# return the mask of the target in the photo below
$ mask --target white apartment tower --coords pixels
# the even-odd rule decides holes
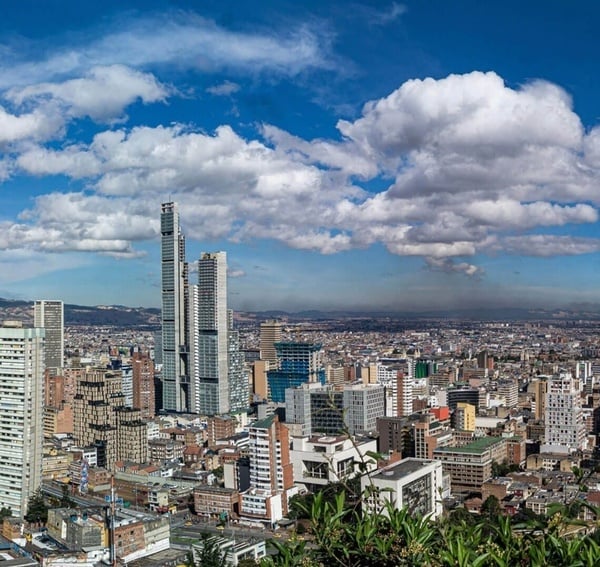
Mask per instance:
[[[26,514],[28,499],[41,484],[42,458],[44,387],[44,338],[45,330],[41,328],[24,328],[18,323],[6,324],[0,328],[0,507],[11,507],[14,516],[22,517]]]
[[[188,266],[185,260],[185,239],[180,229],[179,214],[175,202],[162,203],[161,212],[161,269],[162,279],[161,284],[162,306],[162,353],[163,409],[167,411],[188,411],[188,388],[189,384],[188,371],[187,311],[188,293]]]
[[[545,412],[545,441],[541,448],[541,453],[549,453],[568,454],[584,448],[586,444],[586,432],[581,401],[580,385],[579,380],[573,378],[570,373],[561,373],[547,380],[547,386]]]
[[[62,301],[48,300],[36,300],[34,304],[34,328],[45,328],[45,368],[62,368],[64,359],[64,305]]]

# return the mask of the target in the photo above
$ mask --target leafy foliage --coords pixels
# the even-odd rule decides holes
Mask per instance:
[[[190,552],[185,563],[186,567],[228,567],[229,565],[226,559],[226,554],[219,545],[218,538],[211,534],[207,533],[202,533],[199,545],[195,547],[195,551]]]
[[[406,510],[396,510],[390,504],[377,514],[363,514],[357,507],[349,506],[345,493],[340,491],[333,500],[320,493],[313,496],[310,510],[311,534],[308,542],[293,538],[285,544],[272,542],[275,554],[262,560],[261,565],[265,567],[316,567],[321,565],[351,567],[429,566],[434,567],[542,567],[553,566],[588,567],[600,565],[600,536],[596,533],[577,532],[582,523],[569,517],[570,509],[556,510],[549,518],[523,517],[524,521],[515,520],[500,514],[500,507],[496,499],[489,499],[481,516],[474,516],[467,512],[456,510],[436,521],[413,516]]]
[[[48,514],[48,509],[49,509],[44,500],[41,490],[36,490],[28,500],[27,514],[25,516],[25,520],[31,523],[40,523],[44,524],[47,522]]]

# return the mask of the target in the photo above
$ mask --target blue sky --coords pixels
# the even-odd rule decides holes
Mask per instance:
[[[424,310],[466,307],[531,307],[600,304],[600,236],[598,226],[600,159],[600,82],[597,71],[600,47],[594,28],[600,9],[596,2],[488,2],[206,1],[84,2],[27,0],[4,6],[0,26],[0,296],[14,298],[55,298],[74,303],[160,306],[159,210],[161,201],[178,201],[191,262],[203,251],[228,250],[230,303],[235,309],[355,309]]]

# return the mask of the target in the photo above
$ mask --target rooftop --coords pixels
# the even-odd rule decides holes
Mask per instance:
[[[407,458],[387,466],[373,474],[373,478],[383,478],[392,480],[396,480],[413,473],[421,470],[426,466],[439,461],[411,458]]]
[[[464,446],[460,447],[448,447],[436,448],[434,452],[461,453],[476,453],[481,454],[497,443],[504,441],[504,439],[500,437],[495,437],[490,436],[479,438]]]

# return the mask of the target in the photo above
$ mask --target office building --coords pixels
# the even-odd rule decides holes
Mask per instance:
[[[377,419],[384,416],[384,387],[376,384],[370,385],[357,384],[357,385],[346,385],[343,390],[343,414],[347,429],[352,435],[375,432],[377,425]]]
[[[22,518],[27,512],[28,499],[41,485],[42,459],[44,384],[44,328],[23,328],[20,323],[8,322],[0,329],[0,507],[11,508],[13,515]]]
[[[382,513],[387,516],[386,504],[391,503],[396,510],[407,508],[411,516],[424,517],[435,519],[444,512],[440,493],[444,488],[442,463],[437,461],[407,458],[388,465],[370,474],[361,478],[361,486],[363,493],[371,494],[364,499],[365,509],[371,513]]]
[[[192,287],[190,295],[190,356],[191,386],[191,411],[204,415],[216,415],[230,412],[228,333],[229,329],[227,305],[227,264],[225,251],[214,253],[202,253],[198,262],[198,284]]]
[[[44,362],[45,368],[51,368],[55,369],[62,368],[64,364],[64,305],[62,301],[46,300],[36,300],[34,304],[34,328],[45,328],[45,357]]]
[[[188,275],[188,266],[185,260],[185,239],[180,229],[179,216],[175,202],[162,203],[161,214],[161,263],[162,321],[162,379],[163,409],[167,411],[185,412],[189,406],[188,349],[187,333]]]
[[[453,494],[481,491],[481,485],[492,477],[492,464],[505,462],[507,458],[506,440],[502,437],[481,437],[462,447],[438,447],[433,452],[433,459],[442,462],[444,472],[451,476],[451,489]]]
[[[547,386],[545,414],[545,440],[541,448],[542,453],[568,454],[586,447],[586,431],[581,401],[580,381],[572,377],[571,373],[561,373],[554,376],[547,381]]]
[[[306,383],[315,382],[325,383],[325,370],[322,363],[322,345],[302,342],[280,342],[275,344],[277,355],[277,369],[267,371],[267,377],[270,402],[285,403],[285,389],[294,388]]]
[[[277,364],[277,354],[275,344],[282,341],[282,325],[279,321],[271,320],[260,323],[260,360],[269,362],[271,369],[275,369]]]

